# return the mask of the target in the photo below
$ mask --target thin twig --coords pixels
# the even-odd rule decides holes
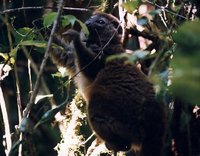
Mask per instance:
[[[159,51],[158,52],[158,53],[155,59],[152,63],[149,68],[148,75],[149,76],[151,76],[153,69],[161,56],[163,54],[165,47],[166,49],[166,44],[165,44],[161,47],[163,48]]]
[[[94,132],[80,145],[84,145],[90,140],[91,140],[92,137],[95,136],[96,133]]]
[[[30,86],[30,91],[29,92],[31,96],[33,91],[32,83],[31,70],[31,61],[28,57],[28,73]]]
[[[160,6],[157,4],[153,2],[146,0],[142,0],[142,1],[157,7],[169,13],[182,18],[188,20],[186,17],[176,13],[164,8],[165,7]]]
[[[36,83],[34,88],[33,93],[28,104],[27,105],[24,111],[24,113],[23,117],[26,118],[28,117],[31,110],[33,104],[37,95],[39,88],[41,80],[42,74],[43,76],[43,71],[47,61],[50,49],[51,49],[51,45],[53,40],[53,37],[55,33],[58,23],[58,20],[60,16],[63,6],[63,0],[60,0],[60,5],[58,9],[56,18],[54,23],[53,26],[50,37],[48,43],[47,47],[42,63],[40,67],[40,70],[38,74]]]
[[[24,7],[12,9],[8,9],[3,11],[0,11],[0,14],[3,14],[12,12],[19,11],[17,12],[24,10],[34,10],[49,9],[60,9],[56,7],[39,6],[35,6],[37,7]],[[90,12],[93,10],[82,8],[77,8],[67,7],[63,7],[63,10],[79,11],[83,11]]]

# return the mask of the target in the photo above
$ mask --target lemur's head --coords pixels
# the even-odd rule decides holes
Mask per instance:
[[[110,14],[102,13],[97,13],[88,20],[85,23],[90,33],[88,38],[89,42],[91,38],[93,41],[96,37],[97,40],[101,39],[103,43],[105,40],[105,42],[109,40],[113,35],[115,32],[115,35],[113,39],[118,42],[119,41],[121,40],[122,32],[122,28],[120,24],[120,21],[115,17]]]

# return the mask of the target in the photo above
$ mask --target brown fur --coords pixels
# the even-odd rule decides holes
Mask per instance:
[[[100,13],[95,15],[85,23],[89,30],[90,34],[85,45],[81,42],[79,33],[70,29],[64,34],[70,36],[73,41],[74,51],[69,50],[70,54],[68,55],[60,51],[52,51],[51,56],[58,65],[65,66],[72,75],[79,71],[92,61],[92,63],[75,77],[75,81],[78,87],[81,91],[88,105],[88,119],[91,127],[101,139],[105,141],[107,148],[117,151],[129,151],[133,149],[144,156],[161,156],[164,142],[166,127],[166,118],[165,107],[162,103],[158,103],[155,99],[155,95],[152,84],[148,80],[146,76],[133,64],[124,64],[125,58],[112,60],[107,63],[105,61],[108,56],[115,54],[119,54],[124,52],[121,42],[121,27],[117,30],[119,22],[114,16],[108,14]],[[103,49],[103,54],[95,60],[94,59],[115,32],[117,33],[105,49]]]

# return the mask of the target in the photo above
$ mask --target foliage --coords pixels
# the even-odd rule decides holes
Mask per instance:
[[[132,1],[128,1],[122,4],[121,6],[126,9],[128,13],[131,13],[140,6],[139,5],[138,3],[140,3],[136,0]]]
[[[200,29],[199,25],[200,25],[199,21],[190,22],[192,21],[188,22],[184,22],[174,34],[173,36],[174,40],[179,46],[177,49],[173,59],[172,60],[173,74],[171,90],[174,94],[178,96],[185,101],[189,102],[193,104],[200,103],[200,97],[198,96],[200,92],[200,63],[198,59],[196,58],[200,58],[200,44],[199,46],[200,40]]]
[[[34,101],[36,104],[31,107],[29,117],[23,117],[23,110],[27,110],[27,103],[35,90],[33,89],[38,79],[39,67],[45,55],[45,52],[49,45],[47,39],[57,16],[57,1],[47,2],[47,6],[53,4],[51,8],[42,7],[40,11],[33,7],[26,10],[14,10],[19,7],[38,5],[45,6],[44,2],[38,0],[30,2],[25,5],[23,0],[20,6],[21,0],[9,1],[6,9],[6,0],[3,1],[4,10],[9,12],[0,11],[1,28],[0,49],[0,87],[3,91],[5,98],[0,94],[1,111],[7,114],[10,121],[6,122],[3,116],[0,134],[0,143],[1,147],[0,155],[30,155],[31,153],[41,155],[54,155],[96,155],[105,154],[110,155],[113,153],[106,149],[104,144],[93,136],[86,120],[86,110],[84,102],[80,95],[75,89],[68,76],[65,71],[56,71],[55,65],[49,60],[44,71],[38,95]],[[129,52],[119,55],[113,55],[106,60],[125,57],[127,58],[126,63],[136,63],[149,78],[153,82],[156,93],[157,100],[166,102],[169,109],[169,132],[166,145],[165,154],[171,156],[178,155],[197,155],[200,153],[199,141],[199,133],[200,127],[199,123],[200,85],[200,26],[199,19],[200,5],[198,1],[168,0],[170,1],[152,0],[132,0],[121,3],[116,0],[112,1],[96,0],[92,1],[88,0],[75,0],[71,1],[67,1],[59,18],[57,34],[59,36],[68,29],[72,28],[78,30],[82,29],[89,35],[87,28],[82,21],[87,19],[84,17],[91,15],[91,12],[86,12],[80,9],[93,8],[95,12],[100,9],[121,17],[125,30],[123,43]],[[31,23],[38,18],[42,19],[41,28],[37,28]],[[64,50],[62,46],[57,45],[53,43],[50,47],[59,50]],[[186,136],[185,141],[180,141],[177,131],[183,136]],[[190,148],[185,154],[184,147],[186,146]],[[3,109],[4,103],[7,109]],[[125,155],[123,152],[117,155]],[[6,142],[3,147],[2,141]],[[51,126],[50,122],[55,122]],[[12,140],[10,136],[13,132]],[[45,36],[42,32],[46,32]],[[70,103],[65,99],[69,99]],[[170,114],[174,114],[171,118]],[[175,145],[171,144],[175,141]],[[34,151],[37,149],[38,153]]]
[[[41,124],[45,122],[50,120],[50,119],[54,118],[54,117],[62,108],[63,107],[67,105],[68,101],[68,99],[61,104],[55,108],[46,112],[41,118],[37,124],[35,125],[34,129],[35,129]]]

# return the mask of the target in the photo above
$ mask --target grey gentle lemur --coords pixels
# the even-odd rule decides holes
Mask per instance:
[[[128,151],[133,150],[144,156],[161,156],[162,150],[164,145],[164,141],[166,129],[166,118],[165,105],[156,101],[153,86],[149,81],[146,75],[141,72],[134,64],[125,63],[126,58],[117,58],[106,62],[106,58],[114,54],[120,54],[125,52],[121,42],[122,32],[122,28],[118,19],[110,14],[102,13],[97,13],[88,20],[85,24],[89,31],[89,35],[87,39],[84,37],[85,33],[80,34],[85,38],[81,40],[80,35],[77,31],[69,30],[62,35],[68,35],[73,42],[73,50],[69,48],[68,54],[60,50],[53,50],[50,52],[50,56],[57,65],[66,67],[72,76],[78,72],[81,71],[74,79],[77,86],[80,89],[87,104],[87,110],[89,123],[91,127],[95,132],[97,136],[101,138],[105,143],[108,149],[116,151]],[[59,42],[55,38],[54,42]],[[104,46],[109,42],[109,43],[105,48]],[[102,54],[97,57],[100,52]]]

